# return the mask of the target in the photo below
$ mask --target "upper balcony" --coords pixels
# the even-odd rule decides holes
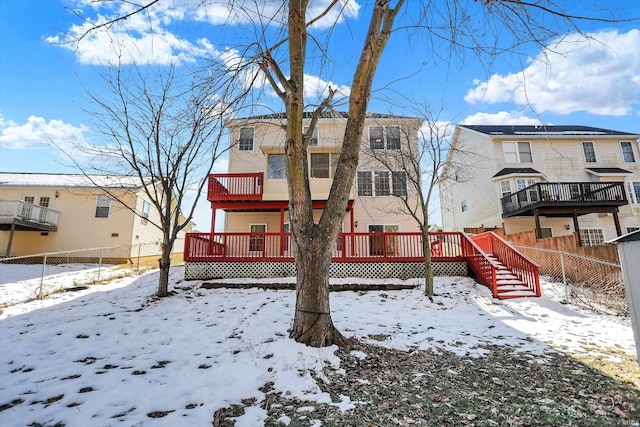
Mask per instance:
[[[258,201],[262,200],[264,175],[261,171],[256,173],[243,173],[213,174],[209,174],[208,191],[207,199],[211,202],[248,201]]]
[[[39,231],[56,231],[59,217],[59,212],[49,208],[18,200],[0,200],[0,230]]]
[[[537,183],[501,199],[503,217],[520,216],[531,216],[536,212],[542,215],[551,216],[565,216],[576,214],[580,215],[599,212],[615,212],[619,206],[628,205],[623,182],[574,182],[548,183]]]
[[[256,173],[243,173],[213,174],[209,175],[207,200],[211,202],[216,202],[220,204],[244,202],[261,202],[265,204],[272,203],[279,203],[288,201],[287,179],[277,178],[265,178],[263,172]],[[310,180],[310,190],[314,201],[324,201],[328,199],[332,183],[332,178],[312,178]],[[352,189],[349,196],[351,200],[355,199],[355,189]]]

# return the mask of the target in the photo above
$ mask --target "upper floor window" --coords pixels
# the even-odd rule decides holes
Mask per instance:
[[[316,126],[313,131],[310,139],[308,145],[311,146],[318,146],[319,144],[318,133],[318,129]],[[304,132],[305,136],[308,130],[308,127],[304,127]]]
[[[371,179],[371,172],[367,171],[357,171],[357,188],[358,196],[373,196],[373,183]]]
[[[462,200],[461,203],[461,210],[462,212],[466,212],[468,209],[467,205],[467,201],[466,200]]]
[[[392,171],[392,194],[396,196],[403,197],[407,196],[407,188],[406,171]]]
[[[501,196],[503,198],[508,196],[512,194],[511,185],[511,181],[507,180],[506,181],[502,181],[500,182]]]
[[[582,142],[582,145],[584,157],[586,163],[593,163],[597,162],[596,157],[594,146],[594,143],[589,141],[584,141],[586,142]]]
[[[108,218],[111,204],[111,198],[108,194],[97,195],[97,200],[95,214],[95,218]]]
[[[397,126],[389,126],[385,127],[381,126],[371,126],[369,129],[370,149],[400,149],[400,128]]]
[[[310,177],[315,178],[333,178],[339,157],[339,153],[310,153]]]
[[[254,143],[254,128],[241,128],[240,131],[239,144],[238,146],[239,150],[248,151],[252,151]]]
[[[267,160],[267,178],[272,179],[282,179],[286,178],[286,166],[285,164],[286,158],[284,154],[269,154]]]
[[[504,163],[533,163],[531,149],[529,141],[509,142],[503,142]]]
[[[627,182],[628,198],[629,202],[633,204],[640,204],[640,182]]]
[[[389,196],[390,194],[389,171],[376,171],[374,174],[375,196]]]
[[[329,178],[331,169],[330,166],[330,153],[311,153],[310,158],[310,176],[313,178]]]
[[[633,146],[631,142],[628,141],[624,141],[620,143],[621,145],[622,153],[623,155],[623,159],[625,163],[633,163],[636,161],[633,149]]]
[[[147,224],[149,216],[150,210],[150,203],[147,201],[143,201],[142,215],[142,222],[143,224]]]

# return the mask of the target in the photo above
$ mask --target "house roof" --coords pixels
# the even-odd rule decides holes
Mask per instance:
[[[596,175],[613,175],[618,176],[628,174],[632,174],[632,172],[621,168],[613,167],[607,168],[585,168],[587,172]]]
[[[507,136],[533,135],[546,136],[632,136],[637,139],[640,138],[639,134],[586,126],[574,125],[459,125],[460,127],[465,128],[489,135],[494,136],[498,136],[502,135]]]
[[[72,174],[29,173],[16,173],[0,172],[0,187],[34,187],[83,188],[93,188],[97,187],[108,188],[136,188],[140,187],[140,181],[138,177],[121,175],[94,175]]]
[[[504,168],[501,170],[493,176],[493,178],[513,174],[540,174],[542,173],[532,168]]]
[[[237,120],[241,121],[248,120],[281,120],[287,117],[285,112],[271,114],[259,115],[244,117],[239,117],[228,121],[232,122]],[[415,117],[397,115],[380,113],[373,113],[371,112],[366,114],[366,119],[405,119],[422,120],[422,119]],[[328,112],[321,113],[319,117],[329,119],[344,119],[348,118],[348,112],[332,111],[326,111]],[[313,114],[312,112],[303,112],[303,119],[311,119]]]

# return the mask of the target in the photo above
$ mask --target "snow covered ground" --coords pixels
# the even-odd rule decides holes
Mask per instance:
[[[310,349],[287,338],[296,297],[292,290],[262,290],[200,289],[201,281],[184,282],[182,268],[173,268],[170,280],[177,294],[165,299],[153,298],[157,283],[157,271],[73,292],[60,292],[44,300],[15,304],[37,284],[24,280],[25,267],[0,265],[0,277],[22,277],[20,283],[0,283],[0,305],[8,303],[0,317],[0,426],[44,425],[91,426],[128,425],[177,426],[208,426],[216,409],[254,397],[257,403],[237,420],[236,426],[260,426],[266,414],[258,405],[264,394],[259,388],[272,381],[275,390],[310,401],[331,402],[330,395],[321,391],[309,371],[320,373],[325,364],[340,365],[334,348]],[[636,353],[629,320],[590,314],[559,303],[551,297],[502,301],[494,300],[488,290],[467,277],[437,277],[435,303],[423,297],[421,289],[395,291],[337,292],[330,294],[334,323],[345,335],[399,349],[430,349],[483,357],[482,344],[501,344],[540,355],[540,363],[544,363],[544,353],[560,347],[574,353],[593,353],[594,349],[615,349],[632,354]],[[75,281],[67,271],[61,276],[46,278],[60,286],[72,287]],[[543,283],[543,294],[563,296],[557,284]],[[339,406],[346,410],[356,405],[345,396]],[[22,276],[8,270],[22,268]],[[149,414],[165,415],[157,419]]]

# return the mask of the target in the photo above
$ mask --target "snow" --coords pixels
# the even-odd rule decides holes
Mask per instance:
[[[259,405],[266,395],[260,390],[267,382],[284,395],[314,403],[331,403],[331,397],[320,389],[310,372],[322,377],[322,368],[328,364],[340,369],[335,347],[317,349],[301,345],[288,338],[295,302],[294,290],[234,289],[200,289],[201,281],[183,281],[184,268],[173,268],[170,280],[177,294],[165,299],[154,298],[158,276],[157,271],[134,277],[127,277],[83,290],[56,293],[46,299],[14,304],[39,286],[39,266],[0,265],[0,308],[10,303],[0,316],[0,404],[13,406],[0,412],[0,425],[55,424],[105,426],[116,424],[139,426],[211,425],[215,410],[251,399],[256,399],[236,421],[236,426],[261,426],[267,414]],[[398,349],[430,349],[483,358],[483,344],[509,345],[515,349],[540,355],[536,362],[545,363],[544,354],[562,348],[574,354],[610,349],[636,354],[630,320],[588,313],[558,302],[564,294],[561,286],[543,281],[543,298],[493,300],[488,289],[465,277],[436,277],[434,303],[424,297],[420,288],[393,291],[337,292],[331,294],[332,318],[343,334]],[[71,287],[85,271],[75,272],[64,270],[44,279],[47,284]],[[343,394],[336,404],[343,411],[359,405]],[[154,412],[169,411],[164,417],[149,417]],[[279,422],[286,426],[292,421],[284,416]],[[309,418],[310,424],[321,426],[323,422]],[[373,284],[386,281],[366,280]],[[356,357],[367,358],[360,351]]]

